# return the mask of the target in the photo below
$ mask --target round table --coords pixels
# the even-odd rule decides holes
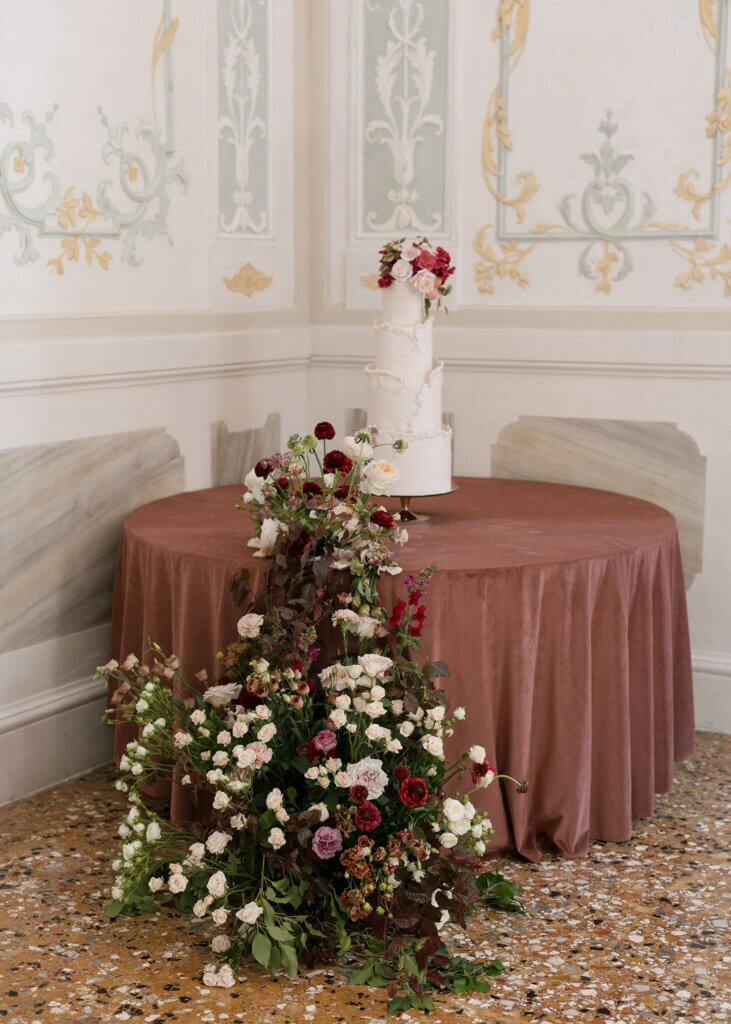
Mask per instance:
[[[671,790],[674,761],[691,755],[695,745],[689,636],[682,565],[675,521],[669,513],[650,503],[604,491],[528,481],[462,478],[457,493],[414,502],[430,519],[409,524],[409,541],[396,555],[406,572],[434,563],[439,567],[430,586],[422,654],[449,663],[451,676],[441,681],[453,706],[464,704],[468,711],[452,742],[461,748],[480,742],[501,771],[528,781],[526,794],[509,783],[476,793],[476,803],[489,812],[495,828],[492,850],[514,849],[533,861],[552,848],[567,857],[586,855],[591,840],[622,841],[631,835],[632,819],[652,814],[655,793]],[[236,610],[231,597],[232,574],[244,565],[251,570],[254,588],[265,566],[245,544],[252,531],[249,516],[233,508],[243,488],[231,486],[176,495],[136,509],[125,522],[116,576],[112,628],[112,655],[120,660],[132,651],[140,655],[151,638],[178,655],[187,678],[203,667],[216,676],[216,653],[235,637]],[[388,576],[382,583],[387,607],[404,591],[401,578]],[[186,820],[185,794],[173,790],[172,819]],[[118,757],[130,736],[129,726],[116,726],[115,746]]]

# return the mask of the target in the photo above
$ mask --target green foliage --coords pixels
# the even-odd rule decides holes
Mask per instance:
[[[518,897],[523,891],[522,887],[510,881],[498,872],[484,872],[476,878],[476,883],[480,891],[480,904],[487,908],[510,912],[524,912],[524,906]]]

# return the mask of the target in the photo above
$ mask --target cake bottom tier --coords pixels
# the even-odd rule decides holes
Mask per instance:
[[[452,485],[452,429],[447,426],[440,430],[427,434],[412,433],[382,428],[378,428],[377,443],[391,442],[401,437],[408,442],[408,449],[402,453],[394,453],[389,459],[398,471],[398,479],[391,485],[389,493],[396,496],[422,496],[450,492]]]

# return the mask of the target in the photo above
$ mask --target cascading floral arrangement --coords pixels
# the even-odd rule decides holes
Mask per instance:
[[[425,309],[428,316],[432,304],[436,302],[436,308],[440,309],[443,304],[442,300],[451,293],[451,285],[447,282],[455,269],[451,264],[450,254],[440,246],[433,248],[425,236],[421,236],[413,240],[403,238],[387,243],[379,252],[380,257],[378,285],[382,288],[391,287],[394,282],[408,283],[425,297]]]
[[[235,601],[243,606],[236,640],[219,656],[221,677],[211,686],[204,671],[192,686],[182,676],[178,660],[152,644],[148,667],[131,654],[121,666],[112,661],[98,673],[117,688],[109,716],[136,725],[138,733],[121,759],[118,785],[132,805],[119,830],[122,854],[112,863],[116,874],[107,916],[153,911],[168,903],[218,927],[211,944],[219,963],[206,965],[202,979],[207,986],[233,986],[237,966],[249,956],[271,971],[290,972],[344,955],[358,959],[352,981],[388,988],[390,1012],[431,1007],[433,990],[486,991],[501,962],[476,963],[449,953],[440,933],[448,920],[464,926],[469,913],[481,902],[516,910],[518,888],[485,867],[490,824],[465,795],[447,795],[447,783],[465,773],[473,789],[490,785],[496,774],[479,745],[448,763],[443,745],[465,713],[462,707],[450,712],[447,697],[434,680],[449,673],[442,662],[419,666],[414,658],[426,617],[425,597],[433,567],[404,578],[404,594],[390,610],[382,605],[377,586],[383,574],[400,574],[392,548],[407,541],[406,530],[373,496],[398,475],[394,465],[376,457],[376,439],[367,429],[345,439],[342,450],[326,451],[335,429],[323,421],[311,435],[290,437],[287,452],[260,461],[247,477],[242,504],[255,522],[254,555],[268,559],[260,594],[245,570],[233,582]],[[186,829],[173,827],[146,796],[150,783],[172,778],[194,795],[203,824]]]

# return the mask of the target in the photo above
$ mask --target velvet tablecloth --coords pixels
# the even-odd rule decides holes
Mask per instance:
[[[691,755],[695,745],[690,652],[683,573],[675,521],[669,513],[652,504],[610,492],[534,482],[463,477],[455,494],[414,501],[431,519],[409,525],[410,539],[396,557],[407,572],[435,563],[439,567],[430,587],[422,653],[448,663],[452,676],[441,681],[453,705],[464,704],[468,712],[453,741],[461,749],[480,742],[501,771],[528,780],[528,792],[519,795],[511,783],[475,794],[481,809],[487,809],[495,827],[491,850],[512,849],[534,861],[551,848],[568,857],[585,856],[591,839],[619,841],[631,836],[632,819],[652,814],[655,793],[670,791],[674,761]],[[236,610],[231,597],[231,575],[242,566],[250,567],[253,587],[264,566],[245,545],[252,529],[248,515],[234,509],[242,488],[233,486],[182,494],[141,507],[127,518],[119,554],[112,621],[112,655],[121,661],[130,652],[141,654],[150,638],[178,655],[187,678],[203,667],[216,676],[216,653],[235,637]],[[175,821],[190,817],[186,792],[173,786],[171,814]],[[388,607],[404,590],[399,577],[386,577],[382,594]],[[115,746],[118,757],[131,735],[127,726],[116,726]]]

